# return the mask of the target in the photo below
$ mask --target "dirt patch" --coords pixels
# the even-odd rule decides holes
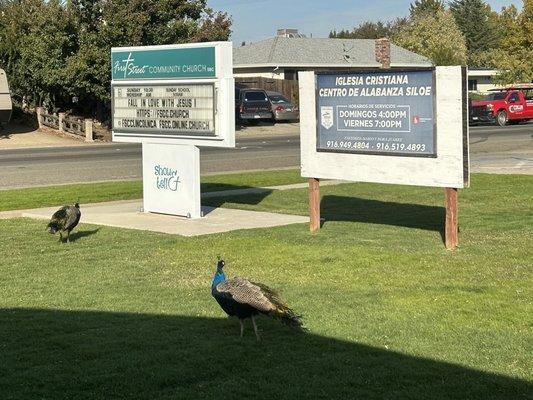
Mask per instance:
[[[72,146],[79,145],[84,143],[82,138],[77,138],[61,134],[57,131],[48,128],[38,129],[34,129],[26,125],[15,122],[10,122],[0,133],[0,149],[26,148]]]

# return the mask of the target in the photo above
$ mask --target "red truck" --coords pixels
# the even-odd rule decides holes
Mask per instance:
[[[504,126],[507,124],[516,124],[522,121],[533,119],[533,84],[521,84],[512,86],[502,89],[494,89],[481,100],[471,102],[469,116],[470,123],[477,123],[482,122],[495,123],[500,126]]]

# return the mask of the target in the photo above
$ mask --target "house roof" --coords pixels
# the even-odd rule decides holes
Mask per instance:
[[[275,37],[258,42],[235,48],[233,54],[234,67],[264,67],[268,66],[277,67],[374,67],[381,65],[375,59],[375,39],[341,39],[319,38],[295,38]],[[408,67],[421,66],[432,66],[431,60],[391,43],[391,66],[404,66]]]

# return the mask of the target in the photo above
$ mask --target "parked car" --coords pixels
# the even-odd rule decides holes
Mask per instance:
[[[235,104],[236,120],[246,122],[252,124],[261,121],[274,121],[274,117],[271,108],[271,104],[266,92],[261,89],[237,88],[236,86],[235,91]]]
[[[267,94],[270,100],[271,106],[275,121],[298,120],[299,118],[299,111],[297,107],[284,96],[277,92],[267,91]]]
[[[0,69],[0,126],[3,124],[7,124],[11,118],[12,108],[11,94],[9,89],[7,77],[4,70]]]
[[[533,84],[522,84],[520,85],[515,85],[502,89],[497,89],[493,90],[481,100],[471,102],[469,119],[471,123],[483,122],[494,123],[500,126],[504,126],[509,123],[514,124],[533,119]]]

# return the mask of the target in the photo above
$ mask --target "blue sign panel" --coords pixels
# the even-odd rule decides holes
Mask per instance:
[[[435,92],[433,70],[418,70],[414,71],[381,71],[354,73],[317,73],[317,151],[393,155],[436,157],[434,106]]]

